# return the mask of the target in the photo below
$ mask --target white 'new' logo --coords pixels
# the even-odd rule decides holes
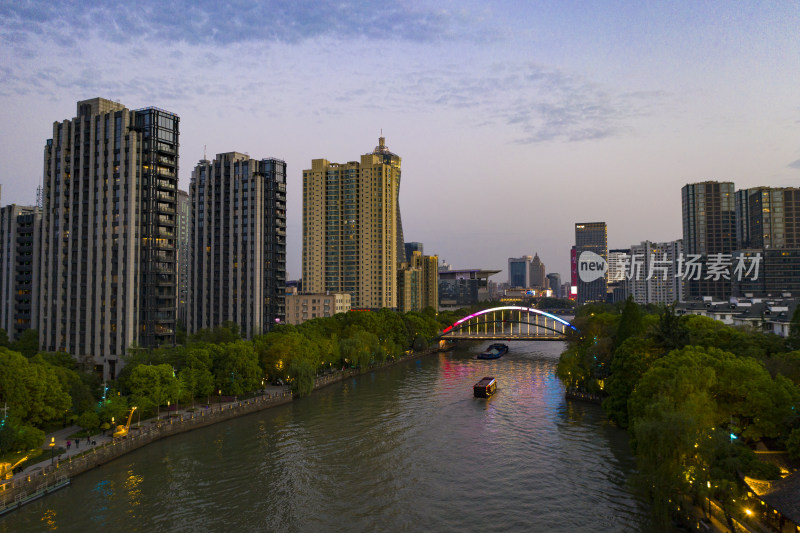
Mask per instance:
[[[580,254],[578,261],[578,273],[581,281],[588,283],[600,278],[608,271],[608,265],[607,261],[597,254],[590,251],[585,251]]]

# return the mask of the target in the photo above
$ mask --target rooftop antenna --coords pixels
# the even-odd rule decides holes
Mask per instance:
[[[207,145],[204,145],[204,152],[203,159],[207,161],[206,152]]]

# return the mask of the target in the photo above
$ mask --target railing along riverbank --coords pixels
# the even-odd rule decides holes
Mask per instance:
[[[295,398],[290,391],[259,396],[216,406],[211,404],[164,419],[148,421],[140,427],[131,426],[128,435],[94,447],[80,454],[71,455],[23,476],[15,478],[0,485],[0,516],[69,484],[70,479],[87,471],[100,466],[157,440],[253,413],[268,408],[289,403]],[[363,374],[418,357],[437,352],[436,347],[425,351],[411,353],[390,361],[357,369],[345,369],[315,378],[314,390]]]

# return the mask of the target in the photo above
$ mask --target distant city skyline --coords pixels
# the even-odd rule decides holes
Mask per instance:
[[[237,150],[287,162],[287,275],[299,278],[302,241],[302,172],[315,157],[344,162],[368,151],[382,131],[388,145],[404,158],[400,203],[406,241],[417,241],[454,267],[504,270],[491,280],[507,281],[507,259],[537,252],[549,270],[568,280],[574,222],[606,220],[609,248],[625,248],[645,240],[664,242],[681,238],[681,186],[708,180],[733,181],[737,188],[798,186],[800,175],[800,104],[797,32],[800,22],[800,3],[720,2],[651,4],[583,3],[543,3],[417,2],[402,5],[365,3],[345,10],[335,3],[260,3],[247,9],[182,1],[166,7],[146,1],[133,6],[118,1],[87,7],[35,1],[0,5],[0,122],[5,126],[0,149],[2,204],[33,204],[42,178],[43,144],[52,134],[53,117],[73,118],[75,102],[98,97],[121,101],[131,109],[155,105],[181,116],[179,188],[188,190],[191,171],[204,155]]]

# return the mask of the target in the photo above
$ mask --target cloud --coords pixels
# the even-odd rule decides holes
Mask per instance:
[[[791,168],[796,169],[800,169],[800,159],[789,164],[788,167]]]
[[[436,77],[427,72],[409,76],[416,80],[403,87],[401,92],[415,99],[426,99],[433,108],[472,109],[470,115],[477,125],[504,124],[519,133],[511,142],[521,144],[557,141],[577,142],[613,137],[630,133],[633,119],[648,115],[668,100],[668,94],[658,91],[623,92],[585,79],[580,76],[534,64],[522,64],[509,63],[471,68],[467,70],[443,69]]]
[[[269,102],[274,111],[282,100],[314,103],[291,112],[316,117],[328,113],[331,118],[365,110],[376,113],[452,111],[468,127],[506,127],[509,142],[524,144],[558,141],[577,142],[630,134],[633,119],[650,114],[666,97],[658,92],[624,92],[558,69],[519,60],[498,61],[492,49],[472,42],[456,44],[456,39],[476,39],[483,43],[499,37],[485,13],[478,15],[466,9],[454,13],[438,8],[367,2],[339,3],[327,0],[311,4],[301,2],[229,3],[206,2],[140,3],[134,8],[118,0],[96,5],[77,3],[62,10],[45,1],[32,1],[0,4],[0,46],[7,44],[10,50],[0,67],[6,82],[0,86],[0,96],[19,94],[55,95],[73,92],[77,99],[102,96],[129,103],[142,102],[167,106],[232,108]]]
[[[54,41],[63,43],[74,42],[77,30],[82,37],[89,35],[116,42],[158,41],[163,43],[184,42],[191,44],[228,44],[250,42],[271,42],[296,43],[323,36],[333,36],[343,40],[362,39],[396,41],[431,42],[443,39],[497,39],[501,33],[487,24],[483,14],[462,9],[454,14],[435,6],[408,7],[406,3],[374,2],[367,0],[345,3],[334,0],[319,0],[312,2],[270,0],[257,2],[219,2],[215,0],[185,0],[173,2],[141,1],[134,4],[126,1],[110,0],[102,3],[78,2],[64,4],[47,0],[30,0],[25,2],[8,2],[0,7],[0,19],[8,39],[23,40],[26,33],[51,35]],[[471,32],[462,30],[471,26]]]

